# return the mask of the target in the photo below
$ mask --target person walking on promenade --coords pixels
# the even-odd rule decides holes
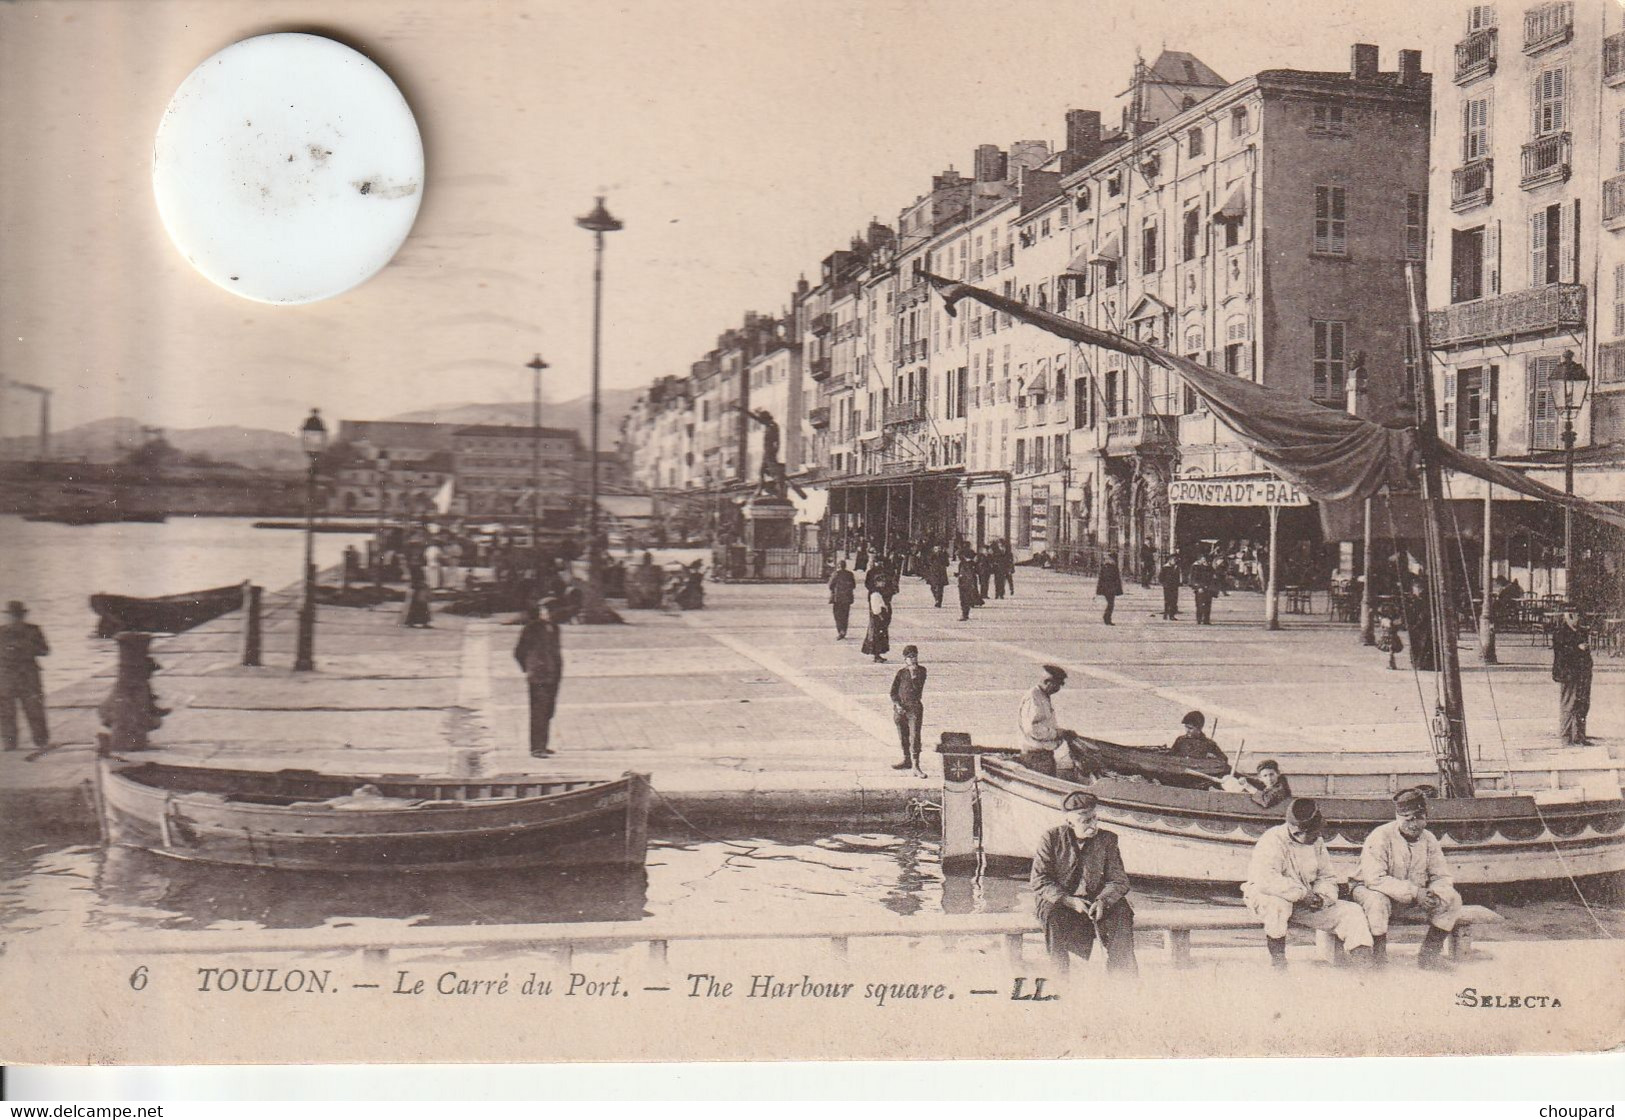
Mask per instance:
[[[979,604],[976,561],[973,553],[967,551],[961,556],[956,575],[956,582],[962,621],[969,620],[971,609]]]
[[[855,595],[855,575],[848,570],[845,560],[837,562],[837,568],[829,582],[830,600],[837,635],[836,640],[840,641],[846,638],[851,608]]]
[[[545,757],[556,753],[549,747],[550,723],[555,711],[557,696],[563,673],[563,662],[559,630],[552,613],[558,604],[556,599],[548,596],[535,607],[527,606],[525,613],[526,620],[514,650],[514,657],[527,678],[530,710],[529,735],[529,752],[532,757]]]
[[[986,602],[990,591],[990,583],[994,569],[991,546],[976,556],[979,605]]]
[[[1123,586],[1120,570],[1114,554],[1107,553],[1102,557],[1095,593],[1097,597],[1104,597],[1106,604],[1102,617],[1104,625],[1113,626],[1113,615],[1116,598],[1123,594]]]
[[[873,581],[868,596],[868,616],[866,634],[860,652],[871,657],[875,663],[884,663],[884,654],[889,651],[889,627],[892,614],[886,578],[883,574]]]
[[[1365,840],[1351,897],[1364,911],[1372,934],[1374,960],[1379,965],[1386,962],[1388,929],[1393,911],[1429,922],[1418,956],[1416,965],[1423,970],[1448,970],[1440,954],[1462,911],[1462,899],[1453,884],[1452,873],[1438,839],[1427,828],[1427,797],[1421,789],[1403,790],[1394,797],[1396,819],[1374,828]]]
[[[1139,552],[1139,581],[1142,588],[1149,588],[1156,573],[1155,550],[1149,543],[1142,543]]]
[[[0,737],[7,752],[17,750],[19,746],[18,706],[23,710],[35,748],[43,749],[50,745],[41,673],[36,659],[49,655],[50,650],[41,628],[26,621],[27,610],[23,601],[11,600],[5,609],[9,621],[0,624]]]
[[[411,569],[409,586],[403,606],[400,624],[404,627],[413,628],[431,628],[430,591],[425,578],[424,569],[415,564]]]
[[[1590,742],[1586,729],[1593,673],[1593,661],[1589,646],[1589,633],[1582,625],[1577,611],[1571,608],[1564,611],[1553,631],[1552,638],[1553,660],[1552,679],[1560,685],[1560,736],[1567,744],[1584,745]]]
[[[918,663],[918,648],[912,644],[903,647],[904,667],[898,670],[891,687],[894,721],[898,731],[903,759],[892,767],[899,770],[912,768],[917,777],[926,777],[921,765],[921,732],[923,720],[923,692],[927,677],[927,669]]]
[[[854,565],[854,569],[858,571],[862,571],[866,570],[869,564],[869,548],[866,540],[860,542],[856,555]]]
[[[1158,572],[1158,578],[1163,594],[1163,619],[1172,620],[1178,617],[1180,576],[1177,554],[1170,554]]]
[[[1198,554],[1190,570],[1189,583],[1192,588],[1195,607],[1195,622],[1199,625],[1211,625],[1211,614],[1217,586],[1217,577],[1206,553]]]
[[[987,550],[987,561],[991,569],[994,598],[1003,600],[1006,594],[1008,563],[1003,540],[994,540]]]
[[[1067,677],[1066,671],[1057,665],[1043,665],[1044,678],[1023,696],[1018,715],[1018,728],[1021,744],[1020,763],[1030,769],[1054,777],[1064,761],[1067,769],[1072,769],[1069,744],[1066,737],[1058,726],[1051,698],[1064,687]]]
[[[1373,943],[1369,923],[1360,905],[1338,899],[1338,885],[1322,835],[1324,820],[1313,798],[1299,797],[1289,803],[1285,822],[1264,832],[1255,845],[1242,891],[1245,905],[1262,920],[1272,967],[1286,968],[1286,940],[1288,924],[1334,933],[1357,964],[1370,964]]]
[[[924,562],[924,579],[932,593],[934,606],[940,609],[943,605],[944,592],[949,580],[946,556],[940,547],[931,550]]]
[[[1016,565],[1014,558],[1007,541],[1001,541],[1000,558],[1002,562],[1004,578],[1009,595],[1013,598],[1015,594],[1015,588],[1014,569]]]
[[[1133,932],[1134,912],[1127,899],[1131,886],[1114,833],[1098,828],[1096,796],[1086,792],[1071,792],[1063,800],[1064,823],[1048,830],[1041,838],[1029,876],[1038,917],[1044,931],[1046,950],[1055,969],[1064,976],[1069,974],[1071,953],[1089,960],[1096,937],[1105,945],[1108,971],[1137,974]]]

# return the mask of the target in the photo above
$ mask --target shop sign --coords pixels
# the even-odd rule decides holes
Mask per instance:
[[[1310,501],[1300,488],[1294,484],[1272,478],[1179,479],[1169,482],[1169,503],[1231,507],[1308,506]]]

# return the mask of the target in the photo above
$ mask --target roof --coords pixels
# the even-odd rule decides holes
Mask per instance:
[[[534,432],[539,438],[563,439],[575,441],[579,440],[578,434],[572,429],[551,428],[547,427],[533,428],[529,426],[480,424],[458,427],[453,434],[459,436],[486,436],[521,437],[530,438]]]
[[[1189,52],[1164,50],[1148,69],[1150,75],[1163,81],[1185,85],[1199,85],[1225,87],[1230,83]]]

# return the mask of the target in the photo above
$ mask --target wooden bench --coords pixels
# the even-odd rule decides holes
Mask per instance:
[[[1455,927],[1448,936],[1446,950],[1450,959],[1460,961],[1472,954],[1472,929],[1475,924],[1494,924],[1504,920],[1499,914],[1483,906],[1465,905]],[[1315,931],[1316,948],[1320,959],[1334,963],[1343,963],[1345,953],[1342,944],[1328,931]],[[1424,926],[1428,924],[1426,919],[1396,913],[1390,920],[1390,926]]]

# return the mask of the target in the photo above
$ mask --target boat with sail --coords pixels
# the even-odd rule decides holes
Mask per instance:
[[[1455,604],[1460,600],[1441,515],[1442,473],[1446,467],[1619,526],[1625,523],[1619,511],[1556,491],[1500,464],[1476,458],[1437,439],[1432,378],[1420,376],[1414,417],[1407,426],[1390,427],[1224,374],[1152,345],[1080,323],[973,286],[926,274],[953,314],[954,304],[967,297],[1077,343],[1115,350],[1171,370],[1278,475],[1322,502],[1367,502],[1394,494],[1419,495],[1423,516],[1427,614],[1417,623],[1430,627],[1437,683],[1435,708],[1422,711],[1433,753],[1393,751],[1382,765],[1349,771],[1305,755],[1291,773],[1296,792],[1314,795],[1326,820],[1326,846],[1343,873],[1351,873],[1366,835],[1393,816],[1392,794],[1403,788],[1428,787],[1430,823],[1462,884],[1492,885],[1559,880],[1625,872],[1625,801],[1621,797],[1618,765],[1597,748],[1593,756],[1554,746],[1549,753],[1550,784],[1540,789],[1517,789],[1520,771],[1509,764],[1503,772],[1475,774],[1461,684]],[[974,745],[963,733],[944,734],[943,865],[969,860],[1028,863],[1042,833],[1062,821],[1061,803],[1069,793],[1086,788],[1098,797],[1100,821],[1117,833],[1125,862],[1138,875],[1213,884],[1241,883],[1256,839],[1283,819],[1283,807],[1262,808],[1247,794],[1205,787],[1197,774],[1159,774],[1155,750],[1105,743],[1087,753],[1116,761],[1076,781],[1042,774],[1017,762],[1017,751],[1001,744]],[[1414,270],[1407,269],[1416,353],[1429,353],[1416,295]]]

